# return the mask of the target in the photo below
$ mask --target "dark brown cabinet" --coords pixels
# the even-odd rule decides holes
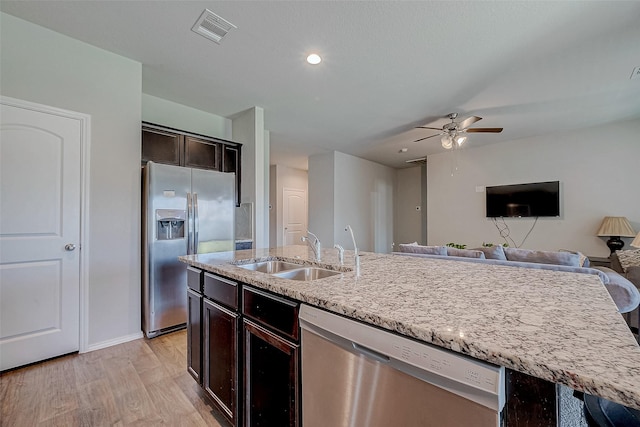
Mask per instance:
[[[243,284],[226,277],[188,267],[189,292],[188,343],[188,370],[201,385],[210,400],[234,427],[284,426],[297,427],[300,422],[299,326],[298,321],[299,303],[272,293]],[[200,360],[202,361],[200,374],[195,375]],[[197,340],[199,327],[201,331],[200,341]],[[195,315],[199,307],[201,315]]]
[[[299,346],[244,318],[244,335],[245,357],[244,375],[245,397],[245,426],[298,426],[299,415],[298,362]]]
[[[183,165],[183,154],[182,135],[166,130],[143,126],[142,131],[142,163],[145,164],[149,161],[153,161],[158,163],[169,164],[177,166]]]
[[[238,207],[240,202],[241,176],[241,153],[240,146],[236,146],[225,144],[222,147],[222,166],[221,170],[224,172],[236,174],[236,199],[237,205]]]
[[[202,336],[202,327],[201,323],[202,303],[203,299],[202,292],[202,271],[192,267],[187,267],[187,282],[188,286],[187,293],[188,310],[187,317],[187,369],[190,375],[200,384],[202,383],[202,354],[201,350]]]
[[[203,300],[202,295],[188,288],[187,294],[188,306],[187,339],[187,346],[188,350],[187,361],[187,367],[188,371],[191,375],[198,383],[202,383],[201,375],[202,369],[201,350],[202,334],[201,320],[202,302]]]
[[[203,357],[204,361],[204,369],[203,388],[231,423],[233,425],[237,425],[239,395],[238,380],[238,364],[239,346],[238,339],[239,315],[205,298],[203,305],[204,329]]]
[[[240,387],[241,352],[240,339],[240,314],[238,310],[239,284],[234,281],[205,271],[203,283],[204,292],[203,311],[203,377],[202,386],[207,394],[233,426],[240,426],[238,421],[241,400]]]
[[[199,135],[154,124],[142,122],[142,164],[152,161],[158,163],[220,171],[227,173],[236,173],[236,206],[240,205],[241,171],[241,144],[217,138]]]
[[[244,286],[242,298],[244,359],[244,426],[299,426],[299,384],[298,303],[268,293],[264,291]]]
[[[219,171],[222,170],[221,165],[221,148],[222,144],[218,142],[190,136],[184,136],[184,166],[205,169],[210,169]],[[223,171],[226,172],[231,172],[235,173],[235,170]]]

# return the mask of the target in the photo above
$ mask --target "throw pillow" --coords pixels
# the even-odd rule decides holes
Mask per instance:
[[[496,245],[489,247],[484,246],[472,249],[475,251],[482,251],[486,259],[508,260],[507,259],[502,245]]]
[[[580,265],[580,259],[579,255],[567,252],[539,251],[514,248],[503,248],[508,261],[515,261],[537,263],[572,266],[579,267]]]
[[[625,273],[627,273],[627,269],[631,267],[640,266],[640,249],[636,250],[620,250],[615,252],[618,258],[620,265]]]
[[[481,251],[477,250],[459,249],[451,247],[446,247],[446,251],[448,256],[466,257],[473,258],[485,259],[485,254]]]
[[[400,252],[422,254],[426,254],[446,256],[448,252],[444,246],[425,246],[414,244],[400,244],[399,246]]]
[[[566,252],[576,254],[579,256],[579,266],[582,267],[590,267],[590,262],[587,256],[578,251],[574,251],[562,249],[560,249],[559,252]]]

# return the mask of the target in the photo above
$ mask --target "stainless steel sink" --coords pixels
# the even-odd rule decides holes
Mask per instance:
[[[281,261],[264,261],[262,262],[253,263],[247,264],[238,264],[237,266],[248,270],[257,271],[270,274],[277,273],[283,271],[301,268],[303,265]]]
[[[306,267],[302,268],[298,268],[291,270],[272,274],[277,277],[286,279],[302,281],[310,281],[324,278],[329,277],[340,274],[340,272],[314,267]]]

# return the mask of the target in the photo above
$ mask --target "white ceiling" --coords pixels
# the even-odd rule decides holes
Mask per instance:
[[[629,79],[635,66],[640,66],[640,2],[532,1],[154,1],[0,1],[2,11],[143,63],[143,92],[228,118],[255,105],[265,108],[265,126],[271,135],[271,162],[306,168],[308,154],[336,150],[395,167],[405,167],[405,160],[441,151],[439,137],[412,143],[433,131],[412,129],[418,125],[441,126],[447,120],[436,120],[451,112],[484,117],[472,127],[504,127],[503,134],[469,134],[470,147],[640,117],[640,79]],[[236,25],[219,46],[190,30],[205,7]],[[314,68],[304,61],[311,51],[321,54],[324,62]],[[406,146],[408,153],[397,153]]]

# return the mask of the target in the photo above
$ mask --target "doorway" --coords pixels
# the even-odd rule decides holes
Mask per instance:
[[[283,188],[283,212],[282,216],[283,220],[283,245],[298,245],[302,244],[301,237],[306,234],[307,226],[307,194],[306,190],[287,188]]]

